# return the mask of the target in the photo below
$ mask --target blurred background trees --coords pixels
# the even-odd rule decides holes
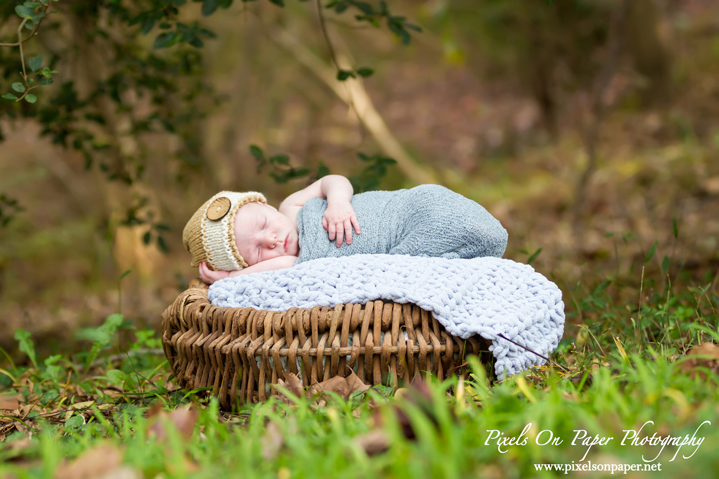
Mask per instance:
[[[121,307],[125,315],[153,324],[189,278],[196,276],[179,241],[183,225],[198,205],[219,189],[262,190],[274,204],[327,171],[351,176],[368,188],[396,189],[426,182],[439,182],[485,205],[511,232],[506,257],[531,263],[563,288],[570,311],[580,290],[610,277],[616,284],[635,283],[642,267],[688,282],[714,278],[719,268],[719,223],[715,215],[719,192],[719,119],[719,6],[710,0],[558,0],[554,2],[517,0],[443,0],[345,1],[126,0],[34,2],[15,0],[0,5],[0,43],[15,44],[24,6],[28,25],[38,24],[37,34],[23,43],[24,64],[39,56],[52,74],[53,83],[32,90],[38,101],[4,99],[0,104],[0,300],[7,332],[19,326],[64,341],[77,326],[96,322]],[[0,46],[1,94],[22,95],[12,84],[23,81],[19,46]],[[132,269],[121,281],[122,305],[118,304],[118,277]],[[2,347],[13,344],[10,334],[0,338]]]

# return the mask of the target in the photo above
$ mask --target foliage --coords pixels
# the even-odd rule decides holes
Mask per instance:
[[[313,181],[329,174],[330,170],[320,161],[315,175],[310,175],[310,168],[296,168],[290,164],[290,157],[285,154],[279,154],[267,157],[262,149],[256,145],[250,145],[250,153],[256,159],[257,174],[261,173],[265,167],[269,166],[273,169],[268,174],[279,184],[286,183],[290,180],[308,177]],[[348,177],[355,193],[376,190],[379,186],[381,181],[387,174],[389,166],[396,164],[396,160],[377,154],[370,156],[358,151],[357,156],[362,162],[367,164],[358,174]]]
[[[50,138],[53,143],[78,152],[85,158],[85,169],[99,168],[108,181],[125,183],[134,198],[117,224],[121,226],[147,226],[142,238],[145,244],[155,243],[164,253],[169,249],[162,232],[167,231],[167,224],[159,222],[153,202],[147,195],[136,193],[132,186],[145,180],[145,173],[155,162],[169,163],[164,169],[177,171],[175,180],[181,188],[190,176],[195,175],[208,165],[203,153],[201,131],[198,124],[226,98],[215,91],[204,73],[204,45],[217,35],[199,20],[183,21],[192,2],[181,0],[90,1],[64,2],[11,1],[0,9],[0,19],[5,25],[17,22],[20,30],[31,29],[19,42],[0,44],[1,77],[10,80],[20,71],[21,81],[14,81],[3,98],[14,102],[0,102],[0,119],[32,118],[42,126],[41,135]],[[377,6],[353,0],[327,5],[340,14],[348,5],[362,12],[355,19],[379,27],[383,24],[405,44],[410,41],[409,30],[420,31],[418,27],[391,13],[384,0]],[[170,158],[159,160],[155,145],[159,136],[179,138],[181,145]],[[232,0],[201,0],[202,18],[225,13],[233,4]],[[1,196],[0,225],[4,225],[21,210]],[[350,70],[338,69],[337,79],[372,76],[373,68],[361,67]],[[271,173],[279,184],[308,173],[304,169]],[[67,76],[70,64],[85,64],[86,75]],[[52,86],[47,95],[38,97],[34,91],[39,86]],[[285,6],[282,0],[272,0],[276,6]],[[150,46],[144,38],[155,35]],[[80,25],[79,29],[62,28],[69,25]],[[62,81],[53,82],[60,71]],[[58,45],[73,45],[72,50]],[[43,67],[43,56],[49,59]]]
[[[672,293],[669,283],[642,304],[613,305],[608,296],[611,280],[599,285],[577,303],[587,325],[575,339],[563,340],[548,364],[496,383],[475,358],[470,358],[472,374],[462,380],[430,381],[419,397],[412,390],[379,387],[351,395],[349,399],[325,397],[322,403],[292,394],[273,396],[268,402],[244,407],[231,414],[219,412],[217,402],[202,391],[181,391],[171,383],[168,367],[152,331],[136,329],[134,341],[124,355],[105,356],[88,368],[88,353],[66,357],[58,354],[28,366],[12,366],[0,380],[0,385],[18,392],[24,420],[9,410],[0,422],[0,434],[7,435],[0,451],[0,473],[32,478],[64,473],[61,458],[78,458],[78,464],[91,463],[92,451],[101,445],[119,453],[112,469],[123,464],[145,477],[179,477],[189,473],[201,477],[224,476],[241,467],[246,474],[277,477],[342,476],[355,477],[464,477],[486,473],[506,477],[545,476],[537,471],[537,464],[662,463],[660,477],[672,477],[691,468],[691,477],[706,476],[715,468],[717,429],[702,424],[717,421],[719,355],[706,362],[678,360],[692,344],[719,340],[719,298],[709,283]],[[646,442],[620,444],[623,437],[645,425],[638,439],[653,435],[705,438],[699,447],[654,446]],[[112,343],[123,318],[114,314],[101,326],[82,335],[93,340],[95,354]],[[26,355],[35,354],[28,333],[15,333]],[[615,438],[602,446],[582,440],[584,433],[590,438]],[[648,276],[643,283],[649,290],[661,284]],[[189,403],[199,410],[199,418],[180,405]],[[174,412],[168,414],[149,407],[154,402]],[[630,316],[637,330],[622,328]],[[558,436],[562,442],[538,445]],[[528,440],[510,443],[512,436]],[[601,318],[600,322],[587,321],[589,316]]]

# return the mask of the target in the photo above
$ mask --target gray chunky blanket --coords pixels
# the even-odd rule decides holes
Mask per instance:
[[[464,338],[478,334],[492,342],[491,350],[496,359],[495,372],[500,379],[532,366],[545,363],[542,358],[503,339],[501,335],[546,357],[555,349],[563,333],[565,315],[560,289],[528,265],[497,258],[450,259],[399,255],[355,255],[341,258],[326,258],[306,262],[287,269],[250,274],[218,281],[209,288],[209,298],[212,304],[223,307],[249,307],[261,310],[283,311],[293,307],[304,308],[366,302],[380,299],[401,303],[413,303],[431,312],[450,334]]]
[[[352,233],[352,244],[344,244],[338,248],[335,242],[328,239],[328,234],[322,225],[322,218],[327,206],[327,200],[320,198],[309,199],[297,214],[300,252],[297,263],[325,257],[338,257],[359,254],[407,254],[415,256],[453,258],[470,258],[486,256],[502,257],[507,245],[507,232],[498,220],[477,203],[440,185],[422,185],[411,189],[394,191],[375,191],[353,195],[351,202],[360,224],[361,234]]]

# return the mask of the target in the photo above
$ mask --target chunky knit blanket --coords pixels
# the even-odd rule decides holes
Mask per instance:
[[[486,256],[502,257],[507,244],[507,232],[498,220],[477,203],[440,185],[422,185],[411,189],[392,191],[374,191],[353,195],[351,202],[359,221],[361,232],[358,236],[353,230],[352,244],[344,244],[338,248],[335,241],[329,241],[327,232],[322,225],[322,218],[327,206],[327,200],[320,198],[309,199],[297,214],[300,252],[297,263],[320,258],[345,256],[359,254],[407,254],[415,256],[453,258],[470,258]]]
[[[352,303],[362,304],[374,300],[387,300],[399,303],[413,303],[431,312],[450,334],[464,338],[477,334],[493,342],[490,350],[496,358],[495,371],[500,379],[532,366],[545,363],[541,357],[504,339],[500,335],[544,356],[548,356],[556,347],[563,333],[564,307],[559,288],[528,265],[491,257],[468,259],[425,258],[405,255],[357,255],[340,258],[319,259],[300,264],[288,269],[249,274],[216,282],[209,288],[209,298],[212,304],[223,307],[249,307],[261,310],[285,311],[293,307],[306,308]]]

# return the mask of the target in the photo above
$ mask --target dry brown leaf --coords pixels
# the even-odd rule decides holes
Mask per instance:
[[[719,194],[719,176],[715,176],[706,179],[702,181],[701,186],[704,191],[709,194]]]
[[[265,434],[261,437],[262,447],[262,456],[266,461],[270,461],[276,458],[284,444],[284,438],[282,435],[279,425],[273,421],[269,421],[266,427]]]
[[[345,378],[350,389],[350,395],[357,391],[361,391],[363,392],[367,390],[370,386],[364,383],[354,372],[355,371],[350,370],[350,374]]]
[[[6,451],[11,453],[11,455],[15,455],[26,449],[28,449],[32,444],[31,440],[29,436],[23,437],[10,442],[6,449]]]
[[[406,398],[408,393],[408,389],[406,388],[398,388],[395,392],[394,397],[397,401],[399,399]]]
[[[287,373],[285,376],[285,380],[280,379],[278,382],[278,385],[283,387],[288,390],[292,394],[299,398],[303,397],[304,390],[304,386],[299,378],[295,374],[291,373]]]
[[[106,477],[122,466],[123,451],[112,445],[99,445],[88,450],[69,463],[62,463],[56,472],[55,479],[97,479]]]
[[[355,391],[366,391],[370,387],[363,383],[355,373],[352,370],[347,378],[336,376],[320,383],[310,386],[307,393],[308,397],[313,397],[318,394],[321,394],[325,392],[332,392],[337,394],[347,400]]]
[[[707,373],[704,369],[708,369],[715,373],[719,373],[719,347],[712,343],[705,342],[691,348],[686,355],[688,359],[684,360],[681,364],[682,370],[692,378],[698,376],[704,381],[707,377]]]
[[[97,479],[143,479],[144,477],[142,473],[136,469],[129,466],[122,466],[113,470]]]
[[[389,448],[389,437],[383,430],[375,429],[365,434],[358,436],[353,441],[362,448],[369,457],[387,451]]]
[[[154,418],[147,430],[148,436],[153,435],[160,441],[166,440],[168,436],[165,425],[168,421],[173,424],[183,439],[187,440],[191,437],[200,412],[191,405],[184,406],[176,409],[168,413],[164,411],[159,403],[154,404],[147,412],[148,419]]]
[[[20,406],[19,401],[21,396],[17,394],[2,394],[0,397],[0,409],[12,411],[18,410]]]

